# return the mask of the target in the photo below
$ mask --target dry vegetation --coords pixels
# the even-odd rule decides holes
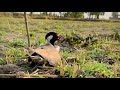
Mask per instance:
[[[60,52],[62,59],[66,61],[68,63],[61,69],[63,69],[65,73],[62,77],[83,78],[107,78],[120,77],[120,69],[119,71],[120,63],[120,23],[118,22],[91,22],[77,21],[57,20],[50,20],[32,19],[28,19],[28,24],[30,31],[30,38],[32,47],[37,47],[41,44],[45,43],[44,37],[47,32],[54,31],[60,34],[65,38],[65,43],[64,41],[61,45],[58,41],[58,43],[61,47],[61,51]],[[26,73],[27,77],[35,77],[43,78],[50,74],[54,74],[55,75],[51,77],[57,77],[53,69],[51,71],[50,67],[49,69],[40,67],[36,72],[38,73],[37,75],[33,75],[33,71],[31,76],[29,74],[29,68],[25,62],[26,62],[26,54],[28,53],[26,49],[28,45],[27,44],[27,39],[24,21],[24,18],[1,17],[0,17],[0,64],[1,64],[0,68],[2,68],[2,65],[14,63],[21,67],[23,70],[24,68],[24,73]],[[58,67],[57,69],[58,71],[62,68]],[[4,74],[4,71],[0,73]],[[14,77],[14,71],[13,73],[12,71],[13,75]],[[42,76],[41,74],[46,74]]]

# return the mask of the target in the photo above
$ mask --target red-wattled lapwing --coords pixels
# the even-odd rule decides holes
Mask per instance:
[[[32,52],[28,57],[28,62],[32,62],[33,65],[33,63],[36,64],[34,63],[41,64],[42,64],[46,62],[48,64],[52,66],[61,65],[62,63],[61,58],[59,52],[60,47],[59,46],[55,47],[55,42],[58,40],[63,41],[63,38],[61,36],[54,32],[51,32],[47,33],[45,37],[46,43],[45,45],[39,46],[41,47],[34,49],[32,49],[31,48]]]

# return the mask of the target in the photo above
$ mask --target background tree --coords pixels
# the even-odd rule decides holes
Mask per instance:
[[[66,12],[64,15],[64,17],[71,17],[72,16],[72,12]]]
[[[52,12],[49,12],[49,16],[52,16]]]
[[[112,12],[113,19],[114,18],[118,18],[118,12]]]
[[[42,13],[43,12],[40,12],[40,16]]]
[[[84,12],[72,12],[72,16],[75,18],[83,18]]]
[[[30,16],[34,15],[33,14],[33,12],[30,12]]]
[[[48,12],[43,12],[44,15],[48,15]]]
[[[75,18],[83,18],[84,12],[68,12],[64,14],[64,17],[68,17]]]
[[[87,12],[89,16],[90,19],[92,16],[92,19],[94,14],[96,19],[97,18],[98,20],[100,15],[104,15],[105,12]]]
[[[43,15],[45,15],[45,19],[47,19],[48,13],[49,12],[43,12]]]
[[[100,15],[104,15],[104,12],[95,12],[94,15],[95,15],[98,20]]]
[[[62,12],[59,12],[60,17],[61,19],[62,13]]]

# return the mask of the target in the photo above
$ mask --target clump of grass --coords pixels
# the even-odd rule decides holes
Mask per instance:
[[[62,67],[58,66],[60,67],[57,67],[58,72],[59,71],[63,71],[64,73],[63,77],[67,77],[76,78],[78,76],[77,73],[78,69],[78,65],[77,64],[69,65],[68,64]]]
[[[60,54],[63,58],[66,58],[72,56],[72,54],[67,51],[61,51]]]
[[[40,46],[41,44],[45,44],[45,38],[41,36],[33,40],[31,40],[31,45],[34,46]]]
[[[67,47],[71,47],[71,49],[73,49],[77,47],[79,48],[81,44],[84,40],[83,37],[82,38],[79,34],[72,32],[73,33],[66,34],[65,39],[65,45],[66,43]]]
[[[3,42],[4,40],[5,32],[0,32],[0,42]]]
[[[14,48],[10,47],[12,48],[10,48],[6,51],[4,53],[5,56],[3,57],[5,58],[7,63],[13,63],[17,61],[19,59],[26,58],[27,51],[26,51],[22,48],[23,49],[17,48],[18,49]]]
[[[26,46],[26,42],[23,40],[19,39],[15,39],[7,44],[12,47],[22,47]]]
[[[111,36],[112,36],[114,40],[118,40],[120,43],[120,36],[118,32],[114,32]]]
[[[98,36],[102,41],[103,39],[103,43],[105,41],[109,41],[113,40],[120,41],[120,36],[118,31],[114,32],[110,33],[112,34],[99,34]]]
[[[1,65],[5,64],[5,60],[2,58],[0,58],[0,65]]]
[[[91,60],[89,61],[78,61],[73,63],[75,64],[70,65],[68,64],[63,67],[57,67],[57,69],[58,71],[63,70],[64,72],[64,77],[78,78],[85,77],[83,78],[87,77],[91,77],[90,76],[98,78],[109,78],[107,77],[112,78],[114,76],[114,72],[113,72],[112,68],[109,68],[111,67],[107,65],[109,64],[102,63],[96,62],[98,61]],[[79,66],[77,67],[73,67],[73,65]],[[74,72],[75,71],[77,72]]]
[[[89,35],[85,37],[77,33],[75,33],[74,29],[71,34],[66,34],[65,42],[69,45],[67,46],[69,46],[73,48],[77,48],[77,49],[81,48],[85,48],[89,46],[90,45],[97,44],[98,40],[95,35],[93,35],[89,34]]]
[[[77,64],[73,64],[71,65],[66,65],[65,70],[66,74],[65,72],[66,76],[72,77],[70,78],[74,78],[78,77],[78,65]]]
[[[63,29],[63,26],[61,25],[56,24],[54,27],[54,29]]]
[[[41,43],[45,43],[45,38],[41,36],[36,40],[36,43],[40,44]]]
[[[97,59],[97,60],[101,58],[104,53],[104,50],[97,48],[95,48],[95,49],[89,52],[87,52],[87,57],[93,59]]]
[[[89,61],[84,64],[80,66],[81,70],[83,71],[85,76],[87,76],[85,77],[95,75],[97,74],[95,73],[99,74],[99,77],[103,77],[105,74],[105,77],[113,77],[113,70],[112,69],[108,69],[108,65],[104,63],[100,63],[96,61],[90,62],[92,61]],[[98,76],[94,76],[96,77]]]
[[[30,32],[30,37],[35,37],[35,32]]]

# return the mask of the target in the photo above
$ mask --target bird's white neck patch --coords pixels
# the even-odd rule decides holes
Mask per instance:
[[[53,37],[53,35],[49,35],[51,36],[48,36],[46,40],[46,44],[50,44],[50,41]]]
[[[60,46],[55,45],[55,49],[59,52],[60,50]]]

